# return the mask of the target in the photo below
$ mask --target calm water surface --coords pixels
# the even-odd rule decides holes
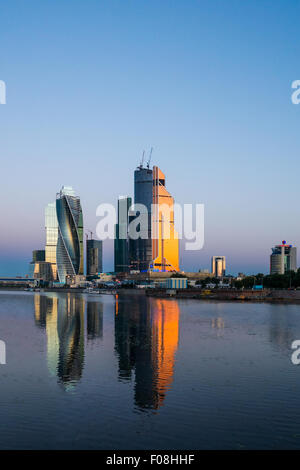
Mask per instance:
[[[300,338],[300,306],[240,303],[219,303],[191,300],[148,299],[142,295],[99,296],[80,294],[13,292],[1,291],[0,296],[0,339],[7,343],[7,365],[0,365],[0,449],[195,449],[300,448],[300,368],[291,364],[291,342]]]

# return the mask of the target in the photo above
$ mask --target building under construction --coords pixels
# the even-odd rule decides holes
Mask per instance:
[[[174,200],[170,193],[166,190],[166,178],[162,171],[156,166],[150,169],[150,159],[145,168],[142,161],[140,166],[134,171],[134,204],[132,209],[129,208],[128,202],[129,198],[126,198],[126,207],[128,210],[128,218],[126,214],[126,225],[122,224],[123,230],[127,230],[128,242],[123,242],[122,246],[128,252],[128,257],[124,256],[124,249],[120,255],[120,243],[119,236],[121,224],[118,219],[118,230],[116,234],[115,247],[115,269],[117,272],[134,270],[142,272],[174,272],[179,271],[179,242],[178,235],[174,226]],[[139,237],[135,240],[130,232],[130,224],[137,216],[141,221],[139,228]],[[120,204],[118,204],[118,214],[120,214]],[[128,258],[128,266],[124,261]]]

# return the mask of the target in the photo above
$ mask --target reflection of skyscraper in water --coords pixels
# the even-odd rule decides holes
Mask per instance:
[[[82,297],[76,297],[69,294],[59,302],[59,312],[57,324],[58,326],[59,349],[58,376],[62,383],[66,384],[76,382],[81,378],[84,360],[84,301]],[[62,312],[60,308],[62,305]]]
[[[47,339],[47,358],[48,368],[51,375],[54,376],[57,374],[57,367],[59,359],[59,340],[57,322],[58,324],[58,299],[56,296],[51,298],[47,297],[48,302],[50,299],[52,302],[52,307],[51,311],[47,313],[46,329]]]
[[[103,337],[103,304],[98,302],[87,302],[87,340],[91,340]]]
[[[84,299],[70,294],[64,295],[56,295],[50,294],[46,296],[35,295],[35,319],[38,324],[46,328],[47,338],[47,357],[48,367],[51,374],[57,374],[59,380],[67,388],[79,381],[81,377],[84,364],[84,312],[85,306]]]
[[[275,305],[275,309],[273,305],[268,306],[270,310],[269,331],[269,335],[271,344],[276,345],[277,348],[284,350],[290,351],[292,342],[295,337],[295,332],[292,327],[293,323],[293,319],[291,314],[287,315],[286,307],[281,305]]]
[[[117,300],[115,320],[115,349],[119,359],[119,378],[130,380],[133,369],[135,374],[135,403],[141,409],[150,408],[158,409],[163,403],[166,394],[170,387],[173,380],[175,361],[175,355],[178,347],[179,331],[179,309],[177,301],[171,300],[148,299],[143,296],[137,296],[134,303],[130,304],[130,309],[127,302],[122,302],[122,296]],[[131,309],[134,304],[134,310]]]
[[[49,296],[42,296],[39,294],[35,294],[34,298],[35,312],[35,321],[36,325],[42,328],[46,328],[46,322],[47,316],[50,312],[51,313],[53,306],[53,299],[48,297]]]
[[[136,298],[128,311],[122,301],[122,295],[116,296],[115,311],[115,350],[117,354],[119,362],[119,380],[130,380],[132,376],[132,371],[135,365],[137,349],[138,349],[138,327],[139,317],[146,308],[145,298],[142,296]]]
[[[220,315],[219,317],[213,318],[211,320],[211,327],[216,330],[217,334],[218,337],[223,335],[224,330],[225,326],[225,322],[223,318]]]
[[[154,368],[156,372],[156,377],[158,396],[160,405],[164,398],[167,391],[170,387],[173,380],[175,361],[175,355],[178,349],[179,333],[179,309],[177,300],[156,299],[152,299],[150,303],[151,304],[152,318],[152,344]]]

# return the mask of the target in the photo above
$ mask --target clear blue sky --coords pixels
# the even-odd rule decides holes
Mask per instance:
[[[0,3],[0,78],[7,84],[7,105],[0,105],[1,205],[0,276],[25,273],[33,250],[44,246],[44,206],[52,201],[62,185],[72,185],[81,198],[86,228],[94,230],[97,222],[95,211],[99,202],[116,202],[118,195],[133,194],[133,172],[144,148],[154,147],[153,160],[166,174],[168,188],[178,203],[205,203],[205,247],[200,252],[181,253],[184,270],[208,268],[211,255],[226,255],[230,272],[268,272],[270,247],[284,239],[300,248],[299,185],[299,153],[300,107],[291,103],[291,82],[300,78],[299,1],[295,0],[53,0],[7,0]],[[105,270],[113,269],[112,244],[105,244]]]

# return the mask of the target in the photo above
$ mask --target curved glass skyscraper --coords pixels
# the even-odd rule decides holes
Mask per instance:
[[[57,256],[57,269],[59,281],[65,284],[67,275],[78,275],[83,274],[83,216],[80,202],[80,198],[75,196],[74,190],[70,187],[63,186],[62,190],[57,194],[56,205],[56,210],[58,225]]]

